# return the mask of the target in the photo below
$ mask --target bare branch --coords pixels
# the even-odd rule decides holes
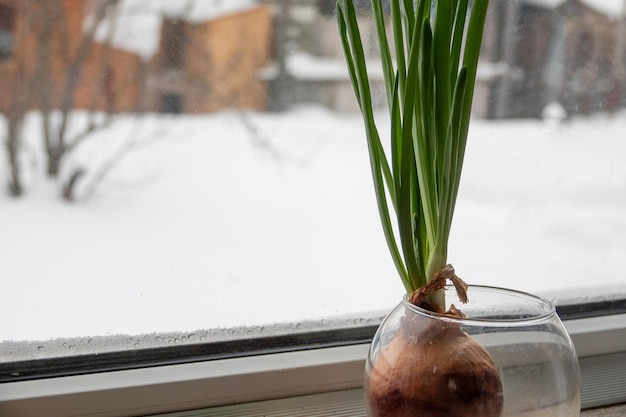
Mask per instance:
[[[61,108],[62,114],[62,118],[61,125],[59,129],[59,140],[61,147],[63,144],[69,113],[74,103],[76,88],[78,87],[79,75],[93,45],[96,31],[101,22],[107,17],[110,8],[116,6],[120,2],[117,0],[107,0],[101,4],[95,11],[93,20],[91,25],[82,37],[74,58],[67,68],[67,77],[65,91]]]
[[[279,147],[274,144],[270,138],[265,135],[249,114],[249,113],[239,108],[235,108],[234,110],[240,121],[249,134],[249,137],[253,146],[269,155],[277,163],[285,165],[298,166],[306,166],[319,150],[317,145],[313,147],[299,156],[288,155],[280,151]]]
[[[97,189],[104,179],[122,162],[125,157],[134,152],[152,145],[157,142],[167,138],[169,132],[172,128],[171,126],[165,127],[162,125],[155,126],[151,132],[143,136],[138,135],[141,127],[139,123],[136,123],[121,146],[95,171],[90,180],[85,187],[85,190],[81,199],[85,201],[93,197]]]
[[[105,130],[113,124],[114,119],[110,113],[105,114],[104,120],[99,123],[95,121],[94,112],[90,112],[89,116],[89,122],[85,128],[85,129],[75,135],[72,140],[68,141],[68,144],[64,148],[64,152],[71,152],[87,138],[91,135],[99,131]]]
[[[238,117],[240,121],[250,135],[253,146],[265,152],[272,157],[275,161],[281,162],[284,160],[284,156],[280,152],[277,147],[272,144],[271,140],[264,136],[258,127],[249,116],[248,114],[241,109],[236,108],[235,113]]]

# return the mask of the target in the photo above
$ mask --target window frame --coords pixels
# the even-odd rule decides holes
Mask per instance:
[[[0,385],[0,414],[8,416],[36,415],[59,416],[126,416],[164,413],[282,398],[362,388],[363,371],[369,343],[352,344],[256,355],[96,373],[4,383]],[[585,373],[593,373],[595,364],[604,358],[610,369],[610,360],[619,360],[624,365],[623,357],[626,353],[626,312],[621,313],[564,320],[565,325],[573,340],[580,360],[583,374],[583,408],[626,401],[626,392],[614,398],[585,399]],[[618,378],[626,378],[626,373],[619,373]]]
[[[368,342],[357,338],[349,342],[327,340],[290,349],[278,347],[258,350],[250,355],[206,355],[212,359],[199,359],[195,357],[177,357],[147,366],[137,362],[125,364],[128,369],[121,369],[120,361],[114,366],[88,369],[85,363],[77,362],[77,374],[63,376],[52,372],[39,377],[0,383],[0,415],[90,416],[125,416],[161,413],[345,390],[360,388],[365,360],[369,346]],[[626,354],[626,311],[622,308],[618,315],[606,310],[573,314],[565,322],[581,360],[607,358],[617,354]],[[184,51],[180,55],[175,61],[184,59]],[[582,406],[598,405],[589,403]]]

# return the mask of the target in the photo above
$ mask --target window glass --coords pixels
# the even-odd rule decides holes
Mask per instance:
[[[0,61],[8,59],[12,55],[13,43],[14,9],[10,5],[0,4]]]
[[[84,353],[195,343],[359,325],[373,325],[402,298],[403,289],[385,245],[374,197],[363,126],[342,56],[332,2],[232,0],[225,1],[57,0],[42,2],[0,0],[0,173],[0,273],[3,297],[0,306],[0,362]],[[626,250],[626,140],[625,5],[617,0],[537,1],[492,0],[486,26],[465,165],[448,254],[459,275],[469,283],[508,287],[545,295],[559,302],[624,298],[626,281],[618,266]],[[358,2],[382,136],[389,128],[375,46],[376,35],[366,2]]]

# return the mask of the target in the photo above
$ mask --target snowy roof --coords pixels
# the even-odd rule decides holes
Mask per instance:
[[[299,81],[349,81],[349,74],[347,68],[343,59],[330,59],[317,57],[305,52],[296,52],[288,55],[286,64],[289,74]],[[380,63],[373,60],[368,65],[368,73],[371,80],[383,80],[382,68]]]
[[[626,13],[626,6],[624,0],[583,0],[584,3],[593,8],[612,17],[618,18],[623,17]]]
[[[566,0],[525,0],[524,3],[536,5],[541,7],[550,8],[555,8],[564,2]]]
[[[203,22],[253,7],[258,4],[258,0],[179,0],[175,1],[169,0],[121,0],[116,16],[113,20],[113,32],[111,43],[116,47],[137,53],[146,60],[150,59],[158,49],[161,25],[164,18],[178,18],[193,22]],[[112,23],[108,21],[99,26],[96,36],[96,40],[103,41],[108,38]]]
[[[613,18],[617,18],[622,16],[626,13],[626,9],[624,0],[580,0],[585,4],[590,7]],[[549,8],[555,8],[566,2],[568,0],[525,0],[525,2],[539,6]]]

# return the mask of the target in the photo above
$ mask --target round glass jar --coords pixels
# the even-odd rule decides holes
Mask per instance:
[[[545,299],[521,292],[492,287],[470,286],[468,292],[470,302],[464,305],[460,303],[453,288],[446,291],[447,303],[453,304],[465,314],[464,318],[452,317],[422,309],[409,303],[406,296],[382,322],[373,339],[366,364],[364,387],[369,417],[544,417],[578,417],[580,413],[580,375],[577,357],[571,340],[553,305]]]

